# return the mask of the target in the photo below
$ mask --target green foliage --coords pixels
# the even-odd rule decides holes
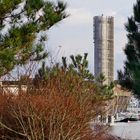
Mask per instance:
[[[100,90],[99,93],[100,91],[101,96],[105,97],[103,98],[107,100],[108,100],[112,98],[113,96],[114,91],[113,93],[114,83],[112,82],[109,84],[105,84],[105,80],[106,80],[104,75],[102,74],[100,74],[95,80],[96,83]]]
[[[128,33],[127,34],[128,42],[126,46],[124,51],[126,55],[126,60],[124,66],[124,71],[118,71],[118,78],[119,82],[122,86],[131,90],[137,95],[140,96],[140,0],[137,0],[137,1],[133,8],[133,15],[129,18],[128,19],[128,23],[126,25],[126,29]]]
[[[43,78],[45,80],[47,80],[46,77],[48,78],[49,76],[47,74],[51,75],[49,74],[51,73],[52,75],[52,72],[54,76],[56,72],[57,73],[60,69],[65,70],[63,71],[72,71],[76,73],[81,77],[86,80],[92,80],[92,81],[94,80],[94,76],[92,75],[88,69],[88,65],[87,56],[88,54],[85,53],[83,58],[81,55],[74,56],[72,55],[71,54],[70,58],[72,62],[68,65],[67,63],[67,59],[66,57],[62,57],[62,64],[61,68],[60,67],[58,63],[55,67],[51,68],[45,66],[45,62],[42,63],[42,67],[38,70],[38,74],[35,76],[42,79]]]
[[[37,61],[42,59],[46,57],[48,53],[44,51],[44,47],[45,47],[44,43],[47,39],[46,31],[42,36],[42,30],[43,32],[49,29],[55,24],[63,19],[67,17],[67,15],[65,12],[66,5],[62,2],[58,1],[57,4],[54,3],[50,1],[38,0],[1,0],[0,3],[0,76],[1,76],[7,73],[11,70],[17,65],[19,65],[26,64],[28,61],[33,60]]]
[[[82,77],[86,80],[94,80],[94,76],[92,75],[88,69],[88,62],[87,58],[88,54],[86,52],[83,57],[80,55],[75,56],[71,55],[70,57],[72,62],[67,68],[69,69],[73,69],[74,70]]]
[[[99,80],[94,79],[94,77],[90,72],[88,69],[88,65],[87,54],[84,54],[84,56],[79,55],[75,56],[71,55],[70,57],[71,59],[71,63],[69,64],[68,65],[66,57],[62,57],[62,66],[61,66],[58,64],[57,64],[51,68],[46,66],[45,67],[45,62],[42,63],[42,67],[39,69],[37,74],[35,75],[34,82],[35,87],[40,88],[40,86],[45,85],[51,80],[53,79],[57,79],[59,76],[63,76],[57,81],[64,83],[63,82],[69,87],[70,92],[75,91],[75,86],[77,85],[77,81],[78,82],[81,84],[77,87],[82,88],[83,92],[87,89],[91,86],[95,88],[92,88],[93,91],[91,92],[95,93],[93,97],[98,101],[101,100],[106,100],[111,99],[111,98],[113,94],[113,90],[114,86],[112,82],[110,85],[107,85],[103,84],[104,80],[105,80],[103,75],[102,75],[97,79]],[[66,85],[60,86],[60,91],[61,89],[61,88],[66,87]],[[67,82],[67,83],[64,82],[68,81]],[[88,89],[87,92],[89,92]],[[72,79],[73,81],[70,80]],[[81,82],[79,82],[80,80]],[[74,81],[76,82],[73,82]]]

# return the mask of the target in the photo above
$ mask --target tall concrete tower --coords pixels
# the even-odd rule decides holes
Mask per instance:
[[[103,15],[101,16],[95,16],[94,19],[94,43],[95,47],[94,52],[94,63],[95,73],[95,77],[98,77],[101,73],[104,74],[104,75],[106,79],[105,83],[107,83],[107,84],[114,80],[114,18],[112,17],[104,17]]]

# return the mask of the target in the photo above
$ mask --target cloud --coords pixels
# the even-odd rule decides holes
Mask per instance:
[[[86,10],[88,9],[80,8],[69,8],[68,10],[67,8],[67,13],[70,13],[70,17],[67,19],[67,23],[72,25],[83,24],[89,24],[91,21],[92,16],[93,16],[91,11]]]

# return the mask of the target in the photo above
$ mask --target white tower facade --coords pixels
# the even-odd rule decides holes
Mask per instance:
[[[114,19],[113,17],[95,16],[94,19],[94,47],[95,45],[94,54],[94,65],[95,77],[98,77],[101,73],[105,76],[106,80],[105,83],[107,83],[107,84],[114,80]]]

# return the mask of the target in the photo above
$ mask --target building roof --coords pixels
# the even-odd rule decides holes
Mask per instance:
[[[122,96],[131,97],[133,95],[132,92],[122,87],[121,85],[117,84],[116,86],[115,84],[114,91],[115,96]]]

